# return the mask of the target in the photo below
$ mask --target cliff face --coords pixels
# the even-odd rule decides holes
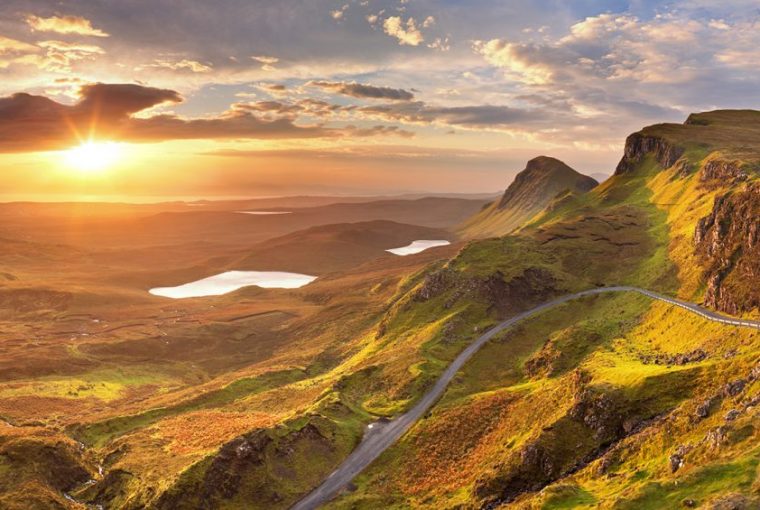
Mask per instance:
[[[698,222],[694,235],[695,247],[705,269],[704,276],[707,286],[705,301],[709,306],[728,313],[736,314],[760,307],[760,288],[757,283],[760,279],[760,183],[753,183],[741,191],[726,193],[718,196],[715,200],[712,212]]]
[[[646,157],[653,158],[662,169],[668,169],[674,178],[687,177],[698,169],[694,177],[697,181],[699,192],[692,195],[693,200],[705,191],[719,191],[710,214],[698,221],[694,228],[694,248],[703,269],[703,279],[706,284],[705,303],[709,306],[728,313],[737,314],[760,307],[760,250],[758,243],[760,224],[760,183],[753,180],[760,165],[760,112],[739,110],[722,110],[690,115],[684,124],[660,124],[647,127],[627,138],[623,156],[614,175],[623,175],[638,171]]]
[[[672,166],[680,159],[684,152],[684,149],[673,144],[662,137],[649,135],[640,132],[627,136],[623,157],[616,168],[615,175],[620,175],[633,171],[636,167],[647,154],[652,153],[659,164],[664,168],[668,168]]]

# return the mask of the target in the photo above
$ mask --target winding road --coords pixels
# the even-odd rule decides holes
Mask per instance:
[[[711,321],[733,326],[753,328],[760,330],[760,321],[753,321],[730,318],[688,302],[682,301],[640,288],[628,286],[612,286],[592,289],[560,297],[519,314],[495,326],[479,337],[458,355],[432,387],[412,409],[392,420],[375,422],[369,425],[360,444],[331,475],[326,478],[322,484],[293,506],[291,510],[312,510],[328,502],[356,476],[398,439],[439,399],[454,376],[471,357],[487,342],[504,330],[525,319],[566,302],[593,295],[614,292],[634,292],[677,306]]]

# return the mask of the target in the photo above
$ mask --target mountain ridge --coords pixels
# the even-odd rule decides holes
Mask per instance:
[[[519,227],[526,221],[545,208],[562,193],[583,194],[600,184],[594,179],[578,172],[560,160],[549,156],[538,156],[528,161],[524,170],[518,173],[505,191],[501,198],[465,222],[460,228],[460,232],[471,237],[484,237],[496,235],[504,235]]]

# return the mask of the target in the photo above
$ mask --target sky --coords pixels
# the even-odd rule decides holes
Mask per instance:
[[[127,197],[231,197],[300,194],[389,194],[409,192],[490,192],[504,189],[529,158],[543,154],[558,157],[582,173],[612,173],[627,135],[649,124],[684,121],[688,113],[723,108],[759,108],[760,100],[760,4],[755,0],[598,1],[420,0],[69,0],[4,0],[0,16],[0,191],[2,197]]]

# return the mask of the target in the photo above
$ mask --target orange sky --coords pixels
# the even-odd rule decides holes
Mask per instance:
[[[199,0],[150,2],[7,0],[0,16],[0,150],[2,198],[29,197],[55,199],[97,196],[105,198],[255,196],[313,193],[374,194],[412,192],[478,192],[502,190],[527,160],[541,153],[558,157],[584,173],[612,173],[627,134],[653,122],[682,121],[690,112],[721,107],[751,107],[760,101],[760,72],[756,67],[760,21],[750,2],[739,0],[714,5],[694,0],[679,0],[664,9],[658,2],[509,2],[486,0],[458,3],[436,1],[226,0],[213,7]]]

